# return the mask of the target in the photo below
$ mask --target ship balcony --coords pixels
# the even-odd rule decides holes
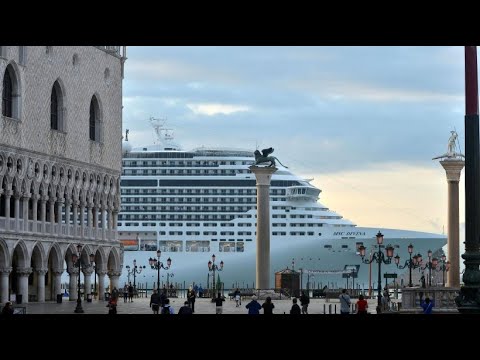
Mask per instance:
[[[285,196],[286,194],[287,199],[292,200],[306,200],[317,201],[319,196],[320,190],[312,187],[300,186],[294,186],[290,187],[287,187]]]
[[[62,238],[76,239],[80,242],[86,239],[102,241],[118,241],[116,229],[99,228],[70,224],[62,224],[29,220],[0,217],[0,232],[9,233],[15,233],[27,235],[33,235],[47,236],[50,238],[55,238],[64,239]]]

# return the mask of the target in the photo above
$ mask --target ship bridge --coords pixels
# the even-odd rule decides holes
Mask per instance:
[[[287,199],[292,200],[308,200],[316,202],[318,199],[321,190],[310,186],[291,186],[286,188],[286,195]]]

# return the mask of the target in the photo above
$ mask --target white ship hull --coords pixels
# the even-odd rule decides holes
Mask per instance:
[[[275,288],[275,272],[292,267],[292,260],[297,271],[303,270],[302,282],[305,289],[309,277],[309,287],[345,287],[347,281],[339,271],[357,266],[358,272],[355,282],[355,287],[368,288],[370,275],[373,288],[377,287],[378,271],[378,265],[375,261],[371,266],[363,263],[357,251],[356,242],[362,242],[367,249],[367,257],[372,246],[376,244],[376,233],[380,230],[384,235],[384,245],[392,244],[395,248],[395,254],[401,257],[401,266],[408,257],[407,246],[412,242],[416,254],[420,253],[426,258],[428,249],[437,252],[446,242],[446,237],[441,235],[410,231],[358,227],[347,233],[364,235],[356,235],[354,239],[341,239],[342,236],[332,234],[339,230],[332,230],[331,236],[322,233],[322,239],[310,239],[303,237],[282,242],[278,239],[271,238],[271,250],[270,287]],[[182,287],[184,283],[188,285],[194,283],[207,287],[207,279],[212,280],[207,264],[213,252],[162,252],[161,259],[164,263],[169,256],[172,261],[172,267],[168,270],[161,269],[161,287],[167,280],[167,273],[174,274],[170,281]],[[217,273],[226,288],[237,287],[254,287],[256,270],[256,243],[246,243],[245,252],[215,252],[217,265],[222,260],[224,265],[223,271]],[[152,270],[148,264],[148,258],[157,256],[154,251],[124,251],[124,267],[128,265],[133,266],[133,260],[137,260],[137,265],[146,266],[142,273],[136,276],[136,284],[148,285],[150,289],[157,280],[157,270]],[[388,265],[382,264],[381,273],[397,273],[398,277],[407,270],[398,270],[392,258],[392,264]],[[128,281],[126,269],[120,278],[120,285]],[[328,271],[333,273],[321,273],[315,270]],[[133,284],[133,274],[129,279]],[[349,287],[352,287],[352,279],[350,279]],[[324,245],[333,245],[325,249]],[[308,270],[313,270],[308,277]],[[341,247],[348,244],[348,248]],[[385,281],[382,274],[382,282]]]

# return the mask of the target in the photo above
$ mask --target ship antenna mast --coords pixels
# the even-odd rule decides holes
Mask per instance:
[[[149,121],[154,129],[157,137],[155,144],[159,144],[162,143],[162,131],[168,130],[172,130],[164,128],[165,122],[166,124],[166,119],[157,119],[153,117],[150,117]],[[174,138],[170,135],[166,134],[165,139],[169,139]]]

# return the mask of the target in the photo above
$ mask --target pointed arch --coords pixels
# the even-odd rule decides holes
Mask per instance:
[[[4,239],[2,238],[0,238],[0,267],[2,268],[6,268],[11,266],[10,259],[9,249]]]
[[[54,83],[52,87],[50,103],[50,115],[51,129],[60,131],[64,132],[66,130],[65,123],[65,112],[64,108],[65,100],[65,95],[64,88],[59,78]]]
[[[18,71],[16,64],[12,62],[7,66],[3,75],[2,100],[2,115],[10,118],[19,119],[21,114],[20,108],[21,92],[20,79]]]
[[[120,267],[120,256],[117,249],[118,248],[112,247],[109,252],[108,255],[107,266],[107,270],[119,271]]]
[[[90,103],[89,114],[89,136],[90,140],[98,142],[102,141],[102,132],[101,127],[102,119],[101,108],[99,100],[97,95],[93,95]]]

